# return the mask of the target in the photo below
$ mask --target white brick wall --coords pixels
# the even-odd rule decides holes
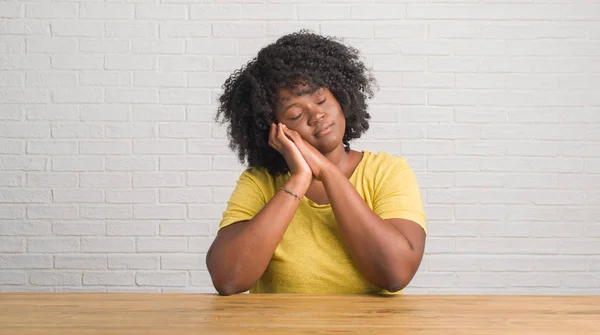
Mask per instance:
[[[423,264],[407,293],[600,294],[600,24],[600,4],[595,1],[568,0],[422,1],[324,0],[308,1],[199,1],[150,0],[100,1],[5,1],[0,5],[0,291],[169,292],[214,292],[203,260],[227,200],[241,168],[227,146],[223,127],[213,123],[215,100],[225,78],[263,46],[284,33],[306,28],[343,37],[362,51],[381,87],[370,107],[373,118],[371,130],[353,147],[405,155],[418,175],[429,221],[429,235]]]

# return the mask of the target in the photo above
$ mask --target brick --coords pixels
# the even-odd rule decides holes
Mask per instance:
[[[49,269],[53,267],[53,259],[51,255],[39,255],[17,254],[2,254],[0,257],[0,269]],[[24,247],[24,243],[22,246]]]
[[[132,210],[130,206],[124,205],[81,205],[80,207],[81,217],[89,219],[128,219],[132,218]]]
[[[454,287],[456,284],[456,276],[454,273],[440,272],[418,272],[415,276],[411,283],[411,287],[416,288],[430,288],[434,287],[438,288],[441,287],[445,288]]]
[[[161,269],[170,270],[207,270],[206,261],[206,254],[181,254],[183,255],[171,256],[161,256]]]
[[[309,5],[304,4],[304,5],[296,5],[297,15],[297,19],[303,21],[320,21],[327,20],[325,21],[340,20],[346,20],[350,18],[350,7],[345,4],[321,4]],[[298,29],[302,29],[299,26]]]
[[[134,19],[134,5],[130,4],[80,4],[80,18],[85,19]]]
[[[183,106],[166,106],[144,105],[134,105],[133,110],[132,117],[133,121],[183,121],[186,119],[186,115],[185,110]]]
[[[400,111],[399,122],[450,122],[452,119],[453,112],[451,107],[429,107],[403,107]]]
[[[159,33],[159,27],[158,23],[145,21],[116,21],[112,22],[106,22],[106,37],[133,38],[154,38],[158,37]]]
[[[87,53],[99,53],[103,54],[108,53],[125,53],[129,51],[131,42],[125,39],[121,40],[115,39],[89,38],[79,38],[79,51]]]
[[[120,252],[135,252],[135,239],[130,237],[82,237],[81,242],[81,251],[90,253],[97,252],[103,253]]]
[[[105,68],[108,70],[154,70],[156,62],[156,57],[152,56],[142,55],[109,55],[105,57]]]
[[[190,285],[195,286],[201,286],[201,288],[193,288],[195,289],[199,289],[201,293],[214,293],[215,291],[210,275],[208,271],[190,271]]]
[[[115,156],[106,158],[106,170],[111,171],[154,171],[158,170],[158,158],[151,156],[137,155],[135,156]]]
[[[581,175],[566,174],[558,176],[558,188],[565,189],[588,190],[596,190],[600,184],[600,175]]]
[[[534,34],[535,38],[585,38],[587,34],[586,27],[582,25],[569,24],[565,24],[554,22],[549,23],[542,23],[534,25]]]
[[[218,203],[223,203],[227,202],[230,197],[232,193],[234,188],[232,187],[213,187],[212,194],[212,198],[213,202]]]
[[[582,231],[582,225],[578,223],[573,224],[571,223],[558,223],[544,222],[542,223],[530,223],[530,236],[538,238],[540,237],[544,238],[563,237],[570,238],[575,237],[579,237],[583,236]]]
[[[174,205],[173,204],[167,205],[162,204],[158,205],[140,205],[136,204],[134,207],[134,219],[184,219],[186,216],[186,205],[182,205],[178,204]]]
[[[321,23],[321,34],[332,36],[336,36],[342,38],[372,38],[373,36],[374,25],[371,23],[356,22],[351,23],[325,22]]]
[[[125,72],[115,71],[81,71],[80,74],[80,84],[83,86],[96,86],[94,87],[103,86],[109,87],[112,86],[130,86],[132,81],[131,81],[129,73]],[[114,99],[115,92],[119,93],[126,90],[114,89],[111,91],[111,99]],[[99,106],[88,106],[92,108]],[[108,102],[113,102],[109,100]]]
[[[42,88],[47,87],[51,88],[64,87],[72,87],[77,86],[77,77],[75,73],[64,72],[30,72],[26,74],[26,85],[29,87]],[[47,106],[48,109],[51,110],[56,107],[51,106]]]
[[[4,271],[0,272],[0,285],[26,285],[27,283],[27,273],[25,272],[9,271]]]
[[[49,235],[50,231],[50,223],[43,221],[0,221],[0,235],[25,236],[38,236]]]
[[[479,137],[479,126],[460,125],[440,124],[427,124],[427,138],[432,139],[474,139]]]
[[[0,87],[20,87],[25,86],[25,80],[23,79],[23,75],[22,73],[14,72],[2,71],[3,75],[0,79]],[[2,45],[2,40],[0,40],[0,53],[4,52]]]
[[[156,103],[158,100],[158,90],[149,88],[147,89],[142,89],[121,88],[117,89],[106,89],[106,102],[113,103]]]
[[[31,284],[35,285],[46,286],[78,286],[82,285],[82,272],[58,271],[33,271],[30,276],[30,280]]]
[[[112,104],[106,105],[98,104],[100,105],[86,106],[81,106],[81,113],[80,117],[82,121],[128,121],[129,107],[127,106],[121,106]]]
[[[213,122],[215,117],[213,111],[206,106],[187,106],[186,111],[187,120],[193,122]]]
[[[421,124],[376,124],[372,126],[374,134],[374,139],[394,139],[398,138],[403,139],[414,139],[425,138],[425,125]]]
[[[127,154],[131,154],[131,142],[122,140],[107,140],[103,141],[81,141],[79,151],[81,154],[88,155],[108,155],[112,154],[114,155]]]
[[[160,203],[207,203],[211,201],[211,195],[210,188],[206,187],[204,188],[184,188],[186,189],[174,188],[160,189]]]
[[[429,157],[427,164],[427,171],[455,172],[474,171],[479,171],[480,166],[481,162],[480,158],[476,157]]]
[[[600,281],[600,273],[591,273],[589,274],[563,274],[561,281],[562,285],[569,287],[589,289],[597,288]]]
[[[532,41],[511,41],[507,42],[506,54],[510,56],[553,56],[559,54],[559,50],[560,44],[555,41]]]
[[[35,157],[29,156],[5,156],[0,158],[0,171],[36,171],[45,170],[47,162],[46,158]]]
[[[442,203],[450,204],[473,203],[478,203],[482,195],[475,190],[471,189],[457,189],[451,190],[431,189],[427,191],[427,203],[431,204]]]
[[[525,222],[513,222],[509,223],[503,222],[484,222],[481,226],[481,236],[488,237],[528,237],[530,234],[530,229],[529,225]],[[506,269],[504,271],[518,271],[514,268],[512,268],[507,265],[502,266],[497,266],[497,269],[494,271],[503,271],[502,269]],[[523,269],[520,271],[528,271],[529,267],[522,266]],[[490,265],[487,269],[491,268],[491,263]],[[512,202],[512,198],[508,200]]]
[[[185,89],[173,88],[171,89],[160,89],[159,92],[160,97],[159,100],[161,104],[210,104],[210,92],[206,90],[192,89]]]
[[[511,156],[528,156],[553,157],[558,155],[559,149],[554,143],[542,142],[522,142],[517,144],[515,143],[509,143],[508,148],[507,154]]]
[[[50,35],[50,27],[47,22],[48,21],[34,19],[30,19],[12,18],[14,19],[0,21],[0,35],[4,36],[9,35]]]
[[[562,18],[568,21],[572,20],[575,21],[580,20],[585,21],[589,20],[592,21],[596,21],[600,19],[600,4],[576,4],[578,5],[565,6],[562,10]]]
[[[553,191],[545,190],[534,195],[533,200],[533,204],[544,205],[584,205],[584,194],[578,191]]]
[[[471,89],[502,89],[507,87],[506,79],[506,75],[502,74],[456,74],[456,88]]]
[[[471,288],[475,287],[482,288],[504,288],[507,284],[507,276],[503,274],[501,275],[496,274],[480,273],[459,273],[457,276],[456,286],[460,288]]]
[[[212,171],[208,172],[188,172],[188,186],[229,186],[233,185],[239,176],[239,172],[231,172]]]
[[[212,170],[231,171],[243,171],[246,167],[239,161],[237,156],[215,156],[213,159]]]
[[[205,139],[200,140],[188,140],[187,153],[190,154],[198,154],[205,155],[212,154],[210,155],[225,154],[231,154],[231,151],[228,147],[227,141],[223,139],[215,140]]]
[[[405,18],[406,12],[406,6],[403,4],[350,4],[350,20],[394,20],[401,19]]]
[[[77,175],[71,173],[49,172],[30,172],[26,174],[26,183],[27,187],[77,187]],[[6,186],[11,186],[9,185],[3,185]]]
[[[380,56],[375,56],[373,69],[377,71],[388,71],[419,72],[424,72],[426,68],[426,63],[424,58],[415,56],[387,56],[384,55]]]
[[[28,205],[27,212],[28,218],[35,219],[74,219],[79,217],[79,212],[77,206],[73,205],[67,205],[49,204],[47,205]]]
[[[159,169],[165,171],[202,171],[211,170],[212,160],[210,156],[185,155],[187,156],[161,157],[160,160],[160,164]]]
[[[161,288],[155,287],[106,287],[106,291],[108,292],[123,293],[159,293],[161,292]]]
[[[168,287],[179,286],[186,286],[187,282],[187,273],[179,271],[156,271],[152,272],[138,272],[136,275],[136,284],[140,286],[159,286],[163,287],[168,286]]]
[[[242,19],[242,4],[201,4],[199,5],[190,5],[190,19],[195,20],[215,20],[213,21],[222,20],[233,20],[237,21]]]
[[[5,203],[46,203],[50,202],[51,198],[51,194],[49,190],[41,189],[26,189],[4,188],[0,188],[0,202]]]
[[[77,48],[77,42],[75,39],[61,38],[33,37],[26,38],[27,52],[30,53],[72,53],[76,52]]]
[[[35,140],[33,141],[28,141],[27,144],[27,150],[26,148],[28,154],[40,154],[53,155],[55,154],[60,155],[77,154],[78,150],[77,141],[59,140],[54,141],[50,140],[40,141]]]
[[[292,33],[300,30],[305,29],[313,31],[319,31],[319,23],[314,22],[310,22],[302,21],[304,22],[293,21],[281,22],[267,21],[267,36],[272,37],[278,37],[284,34]],[[297,5],[298,16],[299,15],[300,7],[302,5]],[[325,6],[324,4],[320,6]]]
[[[49,55],[39,55],[35,54],[31,55],[10,55],[12,54],[4,55],[0,54],[0,70],[18,70],[16,71],[25,70],[45,70],[51,68],[51,63]]]
[[[72,19],[76,19],[78,15],[78,4],[62,3],[56,3],[52,4],[46,3],[27,3],[25,9],[25,13],[26,17],[40,19],[49,18]]]
[[[455,79],[453,74],[447,74],[437,73],[433,74],[429,73],[402,73],[402,87],[421,88],[450,88],[454,87],[455,83]]]
[[[59,103],[95,103],[102,102],[104,98],[103,92],[101,89],[83,88],[73,88],[69,89],[52,89],[52,101]],[[59,125],[55,127],[61,127]]]
[[[185,182],[185,176],[183,173],[167,172],[141,172],[133,174],[133,187],[137,188],[144,187],[179,187],[184,186]]]
[[[5,154],[24,154],[25,152],[26,143],[24,141],[18,140],[0,140],[0,153]]]
[[[168,222],[160,223],[160,235],[163,236],[210,236],[210,227],[202,222],[189,223],[185,222],[176,222]]]
[[[188,207],[189,217],[195,219],[213,219],[217,220],[222,218],[222,214],[226,208],[226,203],[220,204],[189,204]]]
[[[156,125],[148,122],[137,122],[133,123],[112,124],[106,126],[106,137],[111,138],[151,138],[156,137]]]
[[[137,240],[137,252],[185,252],[187,249],[187,243],[185,238],[175,237],[139,237]]]
[[[143,189],[122,189],[116,190],[112,189],[110,190],[106,190],[106,203],[124,203],[133,204],[156,203],[158,199],[155,191],[150,189],[149,190]]]
[[[518,40],[533,39],[534,33],[534,26],[530,24],[518,23],[508,23],[490,22],[481,28],[481,36],[485,39],[499,39]]]
[[[60,253],[79,252],[80,248],[80,243],[79,238],[61,238],[54,237],[50,238],[29,238],[27,243],[28,247],[27,251],[31,253]]]
[[[98,285],[117,286],[121,285],[126,286],[135,284],[135,272],[84,272],[83,277],[83,285]]]
[[[178,38],[182,37],[186,38],[197,37],[203,37],[210,36],[211,32],[211,24],[199,22],[184,22],[170,23],[159,23],[159,34],[161,38]]]
[[[0,237],[0,253],[20,253],[25,252],[25,239],[21,237]]]
[[[184,154],[185,148],[185,140],[175,139],[162,139],[158,140],[133,140],[133,150],[134,154],[167,154],[165,155],[174,154]]]
[[[258,38],[266,36],[266,23],[252,22],[233,23],[227,22],[229,23],[213,23],[212,27],[213,31],[213,36],[219,38]]]
[[[159,256],[133,255],[121,255],[119,256],[108,256],[108,268],[111,269],[136,270],[140,270],[159,269]]]
[[[105,62],[101,56],[77,55],[59,55],[52,55],[52,68],[60,70],[102,70]],[[69,92],[80,93],[78,94],[74,94],[75,98],[84,92],[85,92],[89,95],[96,92],[96,94],[91,95],[95,97],[93,101],[83,100],[54,100],[57,102],[98,102],[101,98],[97,97],[100,90],[84,89],[67,89],[63,90],[56,90],[56,92],[66,94]]]
[[[63,220],[65,221],[53,222],[52,226],[54,234],[62,236],[74,236],[97,235],[105,235],[105,226],[103,222],[93,221],[73,221]]]
[[[22,180],[21,173],[17,172],[0,172],[0,187],[18,187],[23,185]]]
[[[48,91],[37,89],[0,89],[0,103],[6,104],[27,103],[46,103],[50,100],[50,95]]]
[[[188,240],[188,252],[195,252],[206,253],[208,250],[214,239],[211,237],[190,237]]]
[[[98,188],[128,188],[132,186],[132,178],[130,173],[122,172],[84,172],[80,174],[80,187]]]
[[[102,157],[94,156],[78,156],[74,157],[68,156],[56,156],[52,158],[52,171],[57,171],[61,172],[66,171],[80,172],[87,171],[102,171],[104,164]]]
[[[114,236],[156,236],[158,231],[157,227],[157,223],[152,221],[145,222],[138,220],[126,220],[124,221],[119,221],[111,222],[107,223],[107,235]]]
[[[438,20],[442,19],[465,20],[557,20],[561,18],[563,11],[562,7],[558,5],[536,4],[425,4],[407,4],[407,18],[412,19],[433,19]]]
[[[134,75],[134,86],[167,87],[185,87],[187,82],[185,74],[180,72],[135,72]]]
[[[179,5],[153,5],[137,4],[135,8],[135,18],[145,20],[184,20],[188,18],[187,7]],[[191,14],[195,13],[192,6]],[[193,18],[191,15],[190,17],[192,20]]]
[[[202,123],[187,123],[183,124],[173,123],[168,124],[163,124],[159,125],[159,136],[165,138],[201,138],[210,137],[210,124]]]
[[[52,34],[56,36],[83,37],[100,37],[104,35],[104,23],[102,22],[86,20],[56,20],[50,22],[50,26],[52,30]],[[80,46],[81,49],[81,43]]]
[[[558,184],[557,174],[542,174],[538,173],[532,174],[524,174],[512,173],[504,176],[506,181],[505,186],[509,188],[536,188],[540,189],[551,188],[556,188]]]
[[[460,243],[456,243],[456,253],[499,254],[522,254],[533,255],[556,254],[558,250],[556,240],[548,239],[513,238],[507,237],[503,238],[492,237],[488,238],[467,238],[461,239]]]
[[[246,4],[242,6],[242,20],[292,20],[296,19],[296,10],[294,5],[286,4],[271,4],[267,5],[255,4]]]

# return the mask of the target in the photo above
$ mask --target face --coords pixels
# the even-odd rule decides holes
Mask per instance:
[[[326,88],[320,88],[313,92],[303,92],[298,96],[297,91],[303,88],[298,86],[294,92],[288,89],[281,89],[278,93],[278,103],[276,107],[276,117],[277,121],[284,124],[290,129],[297,131],[303,139],[312,145],[323,154],[328,153],[343,147],[342,141],[345,131],[345,119],[340,105],[332,93]]]

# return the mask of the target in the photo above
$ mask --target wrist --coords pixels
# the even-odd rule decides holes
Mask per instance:
[[[308,189],[312,181],[312,174],[303,174],[301,175],[292,175],[285,184],[285,188],[289,189],[302,198]]]
[[[332,163],[327,164],[324,168],[322,168],[321,172],[318,178],[318,180],[323,181],[330,178],[335,174],[337,173],[341,173],[341,172],[337,166]]]

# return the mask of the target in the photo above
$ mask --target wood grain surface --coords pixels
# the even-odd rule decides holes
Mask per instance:
[[[265,334],[514,334],[600,334],[600,296],[467,296],[409,295],[386,297],[349,295],[343,296],[293,295],[256,295],[244,294],[226,297],[207,294],[168,294],[46,293],[0,293],[0,334],[22,335],[27,334]]]

